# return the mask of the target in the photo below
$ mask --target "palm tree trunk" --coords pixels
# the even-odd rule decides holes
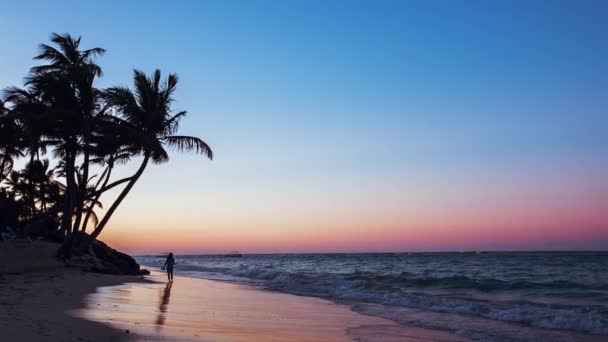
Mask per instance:
[[[100,186],[100,185],[103,181],[105,185],[109,179],[109,174],[110,166],[108,163],[108,165],[104,170],[95,185],[94,190],[95,192],[92,194],[90,194],[95,196],[94,200],[97,201],[99,200],[100,194],[98,195],[96,191]],[[93,207],[89,206],[86,211],[87,212],[83,221],[82,222],[82,227],[80,228],[78,227],[76,228],[85,233],[88,222],[89,219],[93,209]],[[86,202],[86,197],[85,200]]]
[[[149,160],[150,156],[146,154],[143,161],[138,170],[134,175],[131,180],[123,190],[104,216],[96,228],[91,235],[92,240],[96,239],[104,228],[109,220],[116,209],[124,199],[141,175],[145,169]]]
[[[45,196],[46,191],[45,187],[46,187],[44,182],[41,182],[39,186],[39,193],[41,209],[43,213],[47,213],[47,210]]]
[[[78,201],[76,205],[76,218],[74,224],[74,232],[79,230],[82,217],[84,204],[86,196],[88,180],[89,166],[89,158],[88,143],[85,139],[84,146],[85,146],[84,150],[84,167],[82,179],[83,179],[78,192],[79,196],[78,197]]]
[[[61,226],[67,235],[70,235],[72,232],[72,220],[74,205],[74,191],[76,184],[74,177],[75,163],[75,156],[72,151],[67,151],[66,156],[66,188],[64,205],[64,209]]]
[[[134,176],[130,176],[114,182],[107,186],[103,187],[95,192],[95,195],[101,193],[105,192],[121,184],[126,182],[131,181]]]
[[[93,211],[94,206],[102,195],[102,192],[98,192],[100,193],[97,193],[93,201],[89,207],[87,211],[87,213],[83,222],[82,230],[80,231],[85,232],[91,215]],[[100,179],[100,181],[101,181],[105,175],[105,179],[103,184],[102,184],[101,188],[104,188],[107,184],[110,178],[111,173],[112,169],[112,165],[108,165],[107,169],[106,170],[107,174],[103,175]],[[96,190],[99,185],[99,181],[95,188]]]
[[[105,179],[109,177],[106,177],[108,173],[112,167],[110,163],[108,163],[108,164],[102,173],[100,177],[95,185],[94,189],[97,190],[102,182],[104,182],[104,178]]]

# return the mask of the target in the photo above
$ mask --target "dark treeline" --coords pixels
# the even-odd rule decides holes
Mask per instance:
[[[106,52],[103,48],[80,49],[81,39],[67,35],[52,34],[51,45],[41,44],[39,55],[33,58],[41,64],[31,68],[22,87],[12,86],[4,89],[0,105],[0,230],[9,225],[27,234],[27,227],[43,221],[48,228],[45,234],[67,241],[73,233],[89,231],[91,238],[97,238],[106,226],[114,213],[150,163],[164,163],[170,159],[165,147],[172,147],[180,151],[192,151],[212,158],[212,151],[204,141],[196,137],[178,135],[179,124],[187,112],[174,112],[171,107],[178,80],[174,73],[162,78],[159,69],[149,75],[137,70],[133,71],[133,88],[119,86],[102,89],[95,88],[95,81],[102,76],[102,69],[95,60]],[[113,172],[117,165],[130,162],[134,157],[140,164],[135,173],[127,177],[116,179]],[[113,189],[121,191],[107,207],[103,216],[98,217],[95,210],[100,207],[105,193]],[[14,166],[20,159],[26,164],[22,170],[16,170]]]

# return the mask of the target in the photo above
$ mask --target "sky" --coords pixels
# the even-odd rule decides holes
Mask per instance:
[[[170,163],[150,166],[100,237],[115,247],[133,253],[223,253],[234,250],[251,253],[512,250],[608,250],[608,2],[602,1],[250,1],[26,1],[2,3],[0,14],[0,86],[21,85],[40,43],[47,43],[52,32],[82,36],[84,47],[104,47],[108,53],[98,60],[105,73],[96,86],[130,85],[133,68],[150,73],[157,68],[180,76],[174,109],[190,113],[182,122],[181,133],[202,137],[216,152],[213,162],[192,154],[172,153]],[[135,161],[117,172],[128,176],[138,167]],[[101,200],[109,206],[112,196]]]

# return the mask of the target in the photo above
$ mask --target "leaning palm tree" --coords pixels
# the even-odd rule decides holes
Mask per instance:
[[[128,128],[132,133],[132,144],[138,147],[138,154],[143,156],[142,163],[125,187],[108,210],[91,235],[95,239],[102,231],[117,208],[127,195],[144,171],[150,161],[157,164],[169,161],[169,155],[165,149],[167,145],[181,151],[193,151],[212,159],[213,155],[211,148],[202,140],[196,137],[176,135],[179,128],[179,122],[186,114],[185,110],[174,114],[172,110],[173,94],[179,81],[175,74],[171,74],[162,82],[161,73],[158,69],[149,77],[140,71],[134,70],[134,90],[124,87],[111,87],[104,92],[103,97],[107,104],[117,110],[119,116],[114,118],[118,124]]]
[[[103,170],[87,199],[93,203],[97,203],[102,195],[108,189],[108,185],[113,169],[116,164],[124,164],[130,161],[131,157],[138,154],[140,149],[139,146],[133,143],[131,135],[131,128],[114,121],[112,116],[103,117],[98,122],[97,128],[95,133],[92,137],[91,150],[91,162],[100,166]],[[93,206],[88,206],[82,224],[81,231],[85,232],[90,219],[97,226],[98,220],[94,217]],[[130,177],[112,183],[120,185],[122,181],[130,181]]]

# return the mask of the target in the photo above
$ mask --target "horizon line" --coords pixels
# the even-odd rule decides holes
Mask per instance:
[[[455,251],[422,251],[410,252],[406,251],[396,252],[392,252],[388,251],[384,252],[373,251],[367,252],[279,252],[257,253],[238,253],[242,255],[297,255],[306,254],[313,255],[352,254],[429,254],[452,253],[474,254],[495,253],[608,253],[608,249],[584,249],[579,250],[483,250],[477,251],[473,250]],[[226,253],[207,253],[193,254],[189,253],[180,255],[184,256],[221,256],[232,255],[228,252]],[[171,253],[175,254],[175,252],[161,252],[157,253],[144,253],[146,254],[133,253],[132,256],[151,256],[167,254]]]

